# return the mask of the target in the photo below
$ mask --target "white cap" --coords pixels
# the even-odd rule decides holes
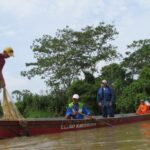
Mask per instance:
[[[107,84],[107,80],[102,80],[102,83]]]
[[[147,106],[150,106],[150,102],[146,100],[145,103]]]
[[[74,94],[72,98],[75,99],[79,99],[79,95],[78,94]]]

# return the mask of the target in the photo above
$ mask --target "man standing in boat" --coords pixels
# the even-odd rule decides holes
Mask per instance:
[[[90,111],[88,109],[83,103],[79,102],[79,96],[78,94],[74,94],[72,98],[72,101],[69,105],[66,111],[66,115],[65,116],[66,119],[72,119],[70,118],[75,119],[92,119],[92,117]]]
[[[3,88],[5,88],[5,82],[2,72],[3,68],[5,64],[5,59],[10,57],[13,56],[13,49],[10,47],[8,47],[4,49],[2,53],[0,53],[0,89]]]
[[[106,117],[110,116],[108,117],[114,117],[114,109],[115,95],[114,91],[108,84],[106,80],[102,80],[101,85],[102,86],[98,89],[97,96],[97,100],[98,104],[100,107],[102,112],[102,116],[106,118]]]

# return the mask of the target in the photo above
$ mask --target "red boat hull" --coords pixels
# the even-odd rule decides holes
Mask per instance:
[[[79,130],[95,128],[106,127],[110,127],[115,125],[133,123],[143,121],[150,120],[150,114],[146,115],[140,115],[140,116],[133,114],[128,114],[126,115],[120,115],[113,118],[108,118],[94,117],[97,119],[87,120],[75,120],[55,119],[33,119],[22,121],[10,121],[0,120],[0,138],[7,138],[23,136],[33,136],[45,134],[57,133],[67,131]]]

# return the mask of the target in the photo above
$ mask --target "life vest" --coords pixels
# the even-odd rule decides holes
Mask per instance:
[[[138,115],[142,114],[145,114],[150,112],[149,109],[149,107],[145,104],[140,104],[138,110],[137,108],[136,114],[140,114]]]
[[[82,109],[84,104],[80,102],[78,102],[78,110],[76,110],[77,111],[80,113],[82,113]],[[73,102],[69,104],[69,108],[73,111],[75,111],[74,109],[74,106]]]

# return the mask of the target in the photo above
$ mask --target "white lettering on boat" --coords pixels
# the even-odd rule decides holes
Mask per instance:
[[[74,129],[81,128],[94,127],[96,126],[96,123],[73,123],[71,124],[63,124],[61,125],[61,129]]]

